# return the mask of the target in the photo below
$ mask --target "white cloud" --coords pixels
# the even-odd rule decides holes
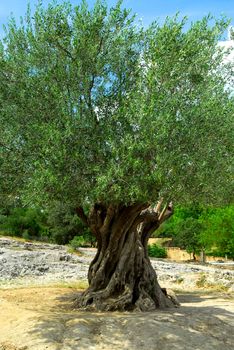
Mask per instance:
[[[234,62],[234,40],[229,40],[227,41],[223,41],[219,42],[219,45],[226,50],[230,50],[230,51],[225,57],[224,63],[225,61],[225,63]]]

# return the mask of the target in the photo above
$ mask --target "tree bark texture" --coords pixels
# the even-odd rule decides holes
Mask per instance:
[[[94,309],[102,311],[127,310],[137,310],[146,311],[173,306],[174,305],[173,298],[167,295],[166,290],[161,288],[158,283],[156,273],[151,264],[148,256],[147,245],[150,234],[158,228],[163,221],[171,215],[172,211],[171,205],[166,205],[161,211],[161,202],[156,207],[152,208],[145,204],[135,204],[130,206],[120,205],[113,205],[105,206],[101,204],[96,204],[92,209],[88,217],[86,217],[82,209],[78,208],[77,213],[80,217],[90,228],[92,232],[97,238],[97,252],[95,257],[90,266],[88,274],[89,287],[77,302],[77,307]]]

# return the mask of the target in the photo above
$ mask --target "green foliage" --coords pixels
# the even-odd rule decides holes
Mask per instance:
[[[29,235],[27,228],[26,230],[24,230],[22,234],[22,238],[26,239],[24,240],[29,240],[33,238]]]
[[[67,203],[72,207],[79,205],[86,207],[102,202],[122,202],[128,204],[138,202],[156,202],[159,197],[180,202],[197,200],[209,203],[230,202],[233,194],[232,179],[233,124],[234,104],[226,83],[232,74],[230,65],[221,64],[224,52],[216,45],[229,24],[226,19],[214,20],[210,17],[194,23],[185,31],[186,20],[179,21],[177,17],[167,19],[162,26],[155,22],[146,30],[136,25],[135,19],[128,10],[122,8],[120,0],[110,10],[104,1],[97,1],[91,10],[84,0],[81,4],[73,7],[70,3],[60,5],[53,2],[46,9],[39,3],[33,15],[29,11],[20,24],[12,18],[6,28],[5,36],[0,44],[0,125],[0,194],[12,198],[19,196],[25,202],[47,204],[55,200]]]
[[[230,29],[230,39],[233,40],[234,40],[234,29],[232,26]]]
[[[45,210],[18,207],[14,208],[5,207],[0,210],[0,228],[1,234],[5,234],[15,236],[22,237],[26,239],[34,239],[46,241],[59,244],[66,244],[76,236],[82,236],[84,240],[84,245],[87,241],[94,245],[95,238],[91,236],[90,232],[81,222],[75,213],[74,209],[70,207],[70,206],[60,202],[56,202]]]
[[[158,233],[160,237],[173,237],[172,244],[173,246],[177,246],[185,250],[189,253],[198,254],[203,247],[203,246],[200,240],[200,235],[202,231],[202,225],[199,221],[199,218],[204,209],[198,205],[194,204],[186,207],[177,207],[174,214],[168,221],[163,224]]]
[[[178,231],[173,240],[174,245],[186,250],[189,253],[199,253],[202,248],[203,248],[201,243],[200,242],[200,235],[202,228],[202,227],[198,220],[193,218],[194,217],[190,217],[183,221],[181,221],[177,228]]]
[[[62,202],[57,201],[52,204],[47,210],[47,223],[49,227],[50,237],[51,242],[59,244],[67,244],[71,240],[77,235],[89,234],[88,229],[83,225],[81,221],[76,214],[74,208],[72,208],[68,205]]]
[[[24,238],[29,239],[34,238],[38,239],[42,237],[42,236],[46,237],[48,232],[46,225],[46,219],[44,214],[41,210],[37,209],[25,208],[14,208],[10,210],[9,215],[0,215],[0,230],[4,233],[8,235],[13,235]]]
[[[215,256],[226,256],[230,258],[234,259],[234,205],[232,205],[227,207],[217,208],[210,210],[205,211],[203,215],[201,216],[200,221],[203,227],[203,230],[200,237],[200,240],[204,246],[206,246],[209,251],[209,253]]]
[[[234,258],[234,206],[232,205],[218,208],[210,207],[202,207],[194,204],[189,206],[176,208],[174,214],[168,221],[163,224],[158,233],[159,237],[172,237],[173,239],[172,244],[186,250],[190,253],[199,253],[201,249],[205,249],[206,254],[209,255],[225,257],[226,255],[230,258]]]
[[[207,283],[207,278],[205,273],[201,273],[197,281],[196,280],[196,285],[198,288],[202,288],[206,287]]]
[[[148,245],[148,253],[150,257],[161,258],[165,258],[167,257],[167,253],[165,248],[160,246],[156,244],[151,244],[153,245]]]
[[[83,247],[94,247],[95,245],[95,238],[89,233],[87,233],[80,236],[75,236],[69,243],[70,246],[75,250],[76,248]]]

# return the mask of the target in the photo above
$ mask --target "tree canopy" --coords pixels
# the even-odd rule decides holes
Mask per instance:
[[[234,97],[231,93],[233,73],[232,64],[223,61],[225,53],[218,43],[229,22],[223,18],[216,20],[209,16],[193,24],[186,30],[186,19],[180,21],[177,16],[166,19],[163,25],[154,22],[146,29],[139,25],[130,10],[124,9],[120,0],[112,9],[100,0],[90,9],[85,1],[76,6],[66,3],[60,5],[53,2],[45,9],[40,2],[33,16],[28,9],[27,17],[18,24],[13,18],[7,25],[5,37],[0,46],[0,118],[1,126],[0,149],[0,193],[9,199],[18,198],[26,203],[30,202],[46,204],[52,201],[63,202],[76,209],[76,213],[90,229],[97,239],[97,253],[90,266],[88,276],[89,286],[78,302],[79,307],[92,307],[102,310],[147,310],[170,306],[176,302],[158,284],[155,271],[150,263],[147,250],[147,242],[150,234],[162,224],[172,213],[172,202],[182,203],[196,201],[211,204],[230,202],[233,198],[233,183],[232,170]]]
[[[179,21],[177,17],[167,19],[161,27],[156,21],[146,29],[142,28],[128,10],[121,8],[121,0],[110,10],[104,2],[98,0],[91,10],[84,1],[76,7],[66,2],[62,5],[51,4],[45,9],[40,3],[32,16],[30,9],[19,25],[12,17],[5,31],[5,35],[0,47],[0,110],[1,132],[0,156],[1,164],[1,191],[22,196],[28,200],[46,202],[52,198],[86,206],[96,202],[155,202],[161,196],[170,200],[190,201],[195,198],[208,203],[229,201],[232,191],[231,154],[233,147],[233,125],[234,105],[226,84],[231,70],[222,63],[223,52],[216,44],[229,23],[224,19],[213,21],[209,16],[191,25],[189,29],[185,30],[186,19]]]

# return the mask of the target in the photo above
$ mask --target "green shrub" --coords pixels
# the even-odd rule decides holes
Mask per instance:
[[[51,242],[58,244],[68,244],[76,236],[82,236],[90,233],[88,228],[84,226],[80,219],[77,215],[74,208],[69,205],[65,203],[59,202],[54,202],[47,210],[47,221],[49,228],[50,238]]]
[[[207,282],[206,275],[203,273],[201,273],[197,281],[196,282],[196,286],[199,288],[203,288],[205,287]]]
[[[206,255],[208,256],[219,257],[225,258],[227,256],[229,259],[229,254],[227,253],[225,253],[221,250],[213,248],[215,249],[206,251]]]
[[[0,229],[6,234],[13,236],[23,237],[23,235],[32,238],[40,238],[43,234],[45,229],[44,224],[45,219],[44,214],[40,209],[32,208],[26,208],[16,207],[18,208],[13,208],[9,211],[8,215],[0,215]]]
[[[161,258],[165,258],[167,257],[167,253],[165,248],[160,246],[156,244],[151,244],[153,245],[148,245],[148,253],[150,257]]]
[[[84,236],[75,236],[69,243],[70,246],[74,249],[81,247],[84,247],[85,243],[85,241]]]
[[[31,238],[28,231],[29,230],[25,230],[22,235],[22,239],[23,238],[26,240],[30,240]]]
[[[95,245],[95,238],[89,233],[84,233],[84,234],[79,236],[75,236],[69,243],[70,246],[75,250],[76,248],[83,247],[94,247]]]

